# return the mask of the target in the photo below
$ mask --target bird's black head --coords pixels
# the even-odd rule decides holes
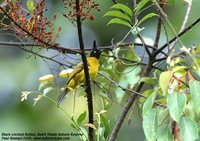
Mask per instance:
[[[90,54],[90,57],[94,57],[98,59],[99,59],[101,54],[102,50],[96,49],[94,50],[92,50]]]
[[[93,48],[90,54],[90,57],[94,57],[98,59],[99,59],[101,54],[102,50],[99,50],[96,45],[96,41],[94,40],[93,44]]]

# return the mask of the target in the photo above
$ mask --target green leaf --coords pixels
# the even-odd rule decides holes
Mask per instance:
[[[154,101],[162,104],[166,104],[167,102],[166,98],[159,98],[161,99],[157,99]]]
[[[148,19],[155,16],[159,16],[158,15],[154,13],[150,13],[145,16],[138,22],[137,26],[138,26]]]
[[[126,13],[131,17],[132,17],[133,13],[131,9],[127,6],[123,4],[118,4],[120,3],[114,5],[110,8],[115,8],[121,10]]]
[[[173,93],[169,95],[168,94],[167,103],[169,110],[169,112],[172,118],[173,119],[174,119],[178,124],[183,113],[186,103],[186,97],[184,93]]]
[[[78,118],[77,120],[77,124],[80,126],[86,117],[86,111],[84,111]]]
[[[185,108],[184,113],[186,116],[193,120],[196,120],[196,114],[195,109],[197,108],[194,107],[194,103],[191,101],[189,101]]]
[[[145,91],[144,90],[143,95],[146,97],[148,97],[153,93],[154,89],[149,89]],[[142,97],[140,97],[139,101],[142,105],[146,100],[146,98]]]
[[[180,126],[179,124],[180,128],[181,134],[184,141],[193,141],[198,138],[198,128],[196,122],[195,122],[189,118],[187,117],[182,117],[180,121]]]
[[[190,93],[191,91],[192,100],[194,104],[195,107],[200,107],[200,82],[195,80],[196,81],[190,81],[189,83]]]
[[[157,113],[156,109],[153,109],[143,117],[143,129],[146,137],[148,141],[154,141],[156,140],[157,130],[157,125],[158,127],[157,122]]]
[[[135,11],[136,11],[137,14],[149,1],[150,0],[141,0],[138,4]]]
[[[110,20],[107,25],[114,24],[118,24],[128,26],[130,29],[132,27],[130,23],[124,20],[118,18],[114,18]]]
[[[80,134],[85,134],[82,136],[80,136],[81,140],[84,141],[88,141],[88,133],[86,129],[82,127],[80,127],[80,131],[81,130],[80,132],[79,130]]]
[[[159,77],[159,84],[161,88],[161,89],[163,92],[164,93],[167,91],[171,77],[173,76],[173,72],[169,70],[168,71],[162,72]]]
[[[162,125],[158,128],[158,130],[157,141],[173,141],[173,138],[171,129],[169,125],[168,124],[164,124]]]
[[[149,84],[155,84],[155,83],[157,79],[156,78],[148,77],[144,77],[139,81],[142,82]]]
[[[105,130],[104,131],[104,138],[106,139],[108,137],[110,130],[108,120],[105,118],[107,117],[105,117],[101,114],[100,113],[100,117],[101,123],[102,123]]]
[[[158,117],[158,124],[160,127],[160,125],[169,123],[170,119],[169,112],[169,110],[165,108],[160,107],[157,109],[158,115],[157,119]]]
[[[176,67],[171,70],[165,71],[160,74],[159,80],[159,84],[163,93],[167,92],[167,91],[169,84],[170,81],[172,77],[175,72],[183,70],[187,68],[188,67],[183,66],[180,66]]]
[[[184,70],[188,67],[184,66],[178,66],[172,69],[173,74],[174,73],[178,71]]]
[[[103,16],[111,16],[123,19],[131,22],[131,21],[130,17],[129,17],[121,12],[119,11],[109,11]]]
[[[151,110],[153,106],[154,101],[157,93],[157,91],[154,91],[148,98],[143,105],[143,109],[142,114],[144,117],[146,113],[147,114],[150,110],[151,112]]]

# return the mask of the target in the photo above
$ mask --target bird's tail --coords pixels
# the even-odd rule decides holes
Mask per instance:
[[[58,107],[61,103],[65,98],[68,92],[68,88],[65,88],[63,92],[62,92],[58,98],[57,103],[58,105]]]

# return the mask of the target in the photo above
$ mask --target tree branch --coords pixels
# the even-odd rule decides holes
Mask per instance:
[[[59,45],[55,44],[54,45],[50,44],[49,43],[44,41],[39,38],[36,37],[32,35],[33,34],[22,27],[22,26],[12,19],[12,18],[0,5],[0,10],[2,11],[4,15],[8,17],[8,19],[10,19],[14,25],[18,27],[19,28],[28,35],[34,39],[32,40],[36,40],[45,45],[49,47],[47,48],[50,48],[58,50],[61,52],[65,53],[68,52],[77,53],[81,53],[76,51],[75,51],[71,49],[65,48],[60,47]]]
[[[89,121],[90,124],[93,124],[93,103],[91,87],[90,82],[89,72],[87,60],[85,53],[84,43],[83,39],[82,30],[81,16],[79,12],[80,11],[80,7],[79,7],[80,5],[79,0],[76,0],[76,6],[77,18],[77,22],[76,20],[78,32],[79,42],[81,53],[83,63],[84,67],[85,83],[85,90],[87,94],[88,111]],[[88,137],[90,141],[93,141],[94,140],[93,133],[93,128],[89,127],[88,133]]]
[[[146,45],[145,41],[144,40],[140,34],[139,32],[137,35],[138,37],[141,41],[149,57],[151,57],[152,54],[151,53],[149,49]]]
[[[40,48],[40,45],[35,45],[34,43],[26,42],[8,42],[0,41],[0,45],[16,46],[22,46],[31,47],[29,46],[33,47],[37,47]],[[80,48],[68,47],[63,47],[59,46],[60,49],[59,50],[56,48],[49,48],[47,49],[51,49],[59,51],[63,53],[77,54],[78,52],[80,55],[81,51],[80,53]],[[137,46],[143,46],[143,44],[141,43],[125,42],[121,44],[120,43],[120,47],[132,45]],[[100,49],[107,50],[111,50],[116,47],[112,45],[108,45],[106,46],[101,46],[97,47]],[[89,48],[85,48],[85,51],[91,51],[92,49],[92,47],[87,47]],[[157,49],[153,47],[154,46],[146,45],[146,47],[152,49]],[[167,55],[165,52],[161,51],[161,52],[164,56],[168,56]]]
[[[160,16],[158,18],[157,29],[156,36],[154,44],[154,48],[156,48],[157,50],[159,42],[161,33],[161,30],[162,20]]]

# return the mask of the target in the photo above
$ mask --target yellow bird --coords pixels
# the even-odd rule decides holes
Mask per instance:
[[[75,89],[79,84],[83,83],[85,79],[84,68],[82,61],[81,63],[76,66],[69,76],[69,78],[67,82],[66,87],[59,97],[58,98],[58,104],[59,106],[69,91],[71,89]],[[93,49],[90,54],[90,55],[87,59],[88,66],[90,79],[92,80],[97,76],[99,69],[99,60],[102,50],[98,50],[97,48],[93,48]]]

